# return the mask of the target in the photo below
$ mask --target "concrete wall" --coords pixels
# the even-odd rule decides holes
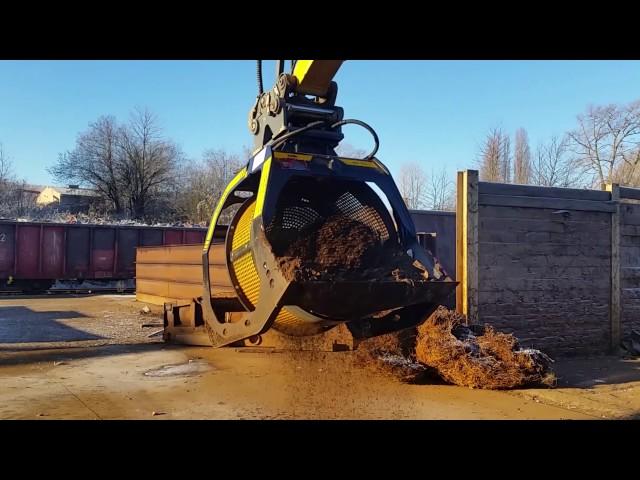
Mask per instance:
[[[566,214],[557,214],[554,209],[484,205],[479,206],[478,314],[482,322],[489,323],[506,332],[512,332],[526,345],[542,348],[548,351],[570,353],[587,353],[607,350],[609,339],[610,260],[611,240],[610,233],[611,215],[607,213],[566,210]]]
[[[620,260],[621,314],[621,333],[623,337],[631,333],[632,328],[640,331],[640,190],[621,188],[620,223]]]
[[[459,177],[458,216],[465,221],[458,221],[458,262],[464,262],[458,276],[464,287],[459,289],[458,310],[468,315],[471,321],[490,324],[503,331],[515,333],[524,346],[539,348],[552,354],[582,354],[605,353],[619,340],[616,330],[621,324],[624,331],[639,326],[640,308],[640,205],[618,204],[609,191],[562,189],[477,182],[477,172],[470,171]],[[622,315],[618,315],[614,307],[619,291],[613,281],[618,268],[622,293],[620,299]],[[619,240],[620,262],[612,259]],[[611,226],[620,221],[620,236]]]

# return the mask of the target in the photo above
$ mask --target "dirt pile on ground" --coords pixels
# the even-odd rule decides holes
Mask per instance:
[[[356,364],[362,368],[373,368],[380,369],[408,383],[420,383],[426,379],[437,376],[432,369],[416,361],[414,353],[416,329],[408,329],[400,332],[382,335],[365,340],[360,344],[355,352]]]
[[[279,257],[279,265],[285,277],[290,280],[359,280],[382,279],[398,281],[422,281],[428,278],[428,274],[419,262],[416,262],[397,245],[385,245],[378,232],[363,223],[342,214],[336,214],[300,233],[299,237],[284,247],[275,246],[274,251],[280,249],[284,251]]]
[[[540,351],[532,349],[521,349],[514,335],[497,332],[490,325],[474,331],[466,325],[464,316],[440,307],[428,320],[418,327],[415,348],[415,357],[417,361],[435,369],[445,381],[458,385],[472,388],[495,389],[507,389],[529,386],[555,386],[555,376],[551,370],[552,360]]]
[[[415,383],[431,382],[437,378],[456,385],[484,389],[508,389],[531,386],[555,386],[556,379],[551,369],[552,360],[540,351],[532,349],[521,349],[514,335],[497,332],[490,326],[469,328],[464,316],[440,306],[430,318],[416,329],[410,329],[369,339],[359,345],[356,353],[360,366],[372,366],[392,374],[404,381]]]

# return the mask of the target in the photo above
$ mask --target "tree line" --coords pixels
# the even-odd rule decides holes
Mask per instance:
[[[538,144],[535,149],[531,149],[526,130],[521,127],[512,138],[500,128],[490,129],[479,150],[478,162],[480,177],[484,181],[558,187],[591,188],[599,189],[604,183],[617,183],[627,186],[640,186],[640,100],[624,104],[613,104],[601,106],[590,105],[585,111],[577,116],[577,124],[575,128],[561,135],[554,135]]]
[[[25,215],[29,211],[36,205],[32,199],[22,194],[26,186],[26,182],[17,178],[14,173],[12,160],[6,152],[2,143],[0,143],[0,218],[13,218]]]
[[[131,113],[128,123],[121,123],[112,115],[102,116],[89,124],[87,129],[79,133],[72,148],[59,154],[58,158],[47,170],[58,185],[74,184],[94,190],[96,194],[86,217],[110,220],[132,220],[150,223],[156,222],[206,224],[210,220],[216,203],[228,182],[244,164],[250,155],[249,149],[245,146],[240,153],[230,153],[221,149],[208,149],[197,159],[187,158],[176,142],[164,134],[158,119],[149,109],[137,109]],[[7,218],[28,217],[35,220],[48,218],[56,212],[52,208],[38,206],[25,181],[17,179],[13,171],[13,163],[0,142],[0,217]],[[228,221],[231,212],[226,212],[221,221]]]
[[[226,184],[241,167],[246,158],[220,150],[206,150],[200,159],[187,159],[178,144],[164,134],[157,117],[147,109],[136,109],[127,123],[119,123],[114,116],[103,116],[90,124],[87,130],[78,135],[74,148],[59,155],[57,162],[48,171],[58,183],[75,182],[96,190],[102,202],[102,211],[117,217],[151,221],[206,223],[211,217],[215,204]],[[247,147],[243,153],[247,155]]]
[[[606,183],[617,183],[625,186],[640,187],[640,100],[624,104],[589,105],[583,113],[576,116],[576,127],[560,135],[553,135],[531,147],[527,130],[520,128],[511,135],[498,127],[490,129],[478,149],[477,158],[474,162],[483,181],[554,187],[590,188],[599,189]],[[405,162],[401,166],[398,178],[398,186],[409,209],[455,210],[455,179],[449,177],[444,169],[428,174],[419,162]]]
[[[199,159],[188,159],[175,141],[165,135],[157,117],[147,109],[136,109],[124,124],[111,115],[101,116],[78,135],[74,147],[61,154],[48,170],[58,184],[78,184],[96,191],[99,199],[91,208],[100,215],[148,221],[206,223],[210,219],[216,204],[228,182],[250,156],[250,148],[244,147],[237,154],[218,149],[206,150]],[[475,163],[484,181],[559,187],[600,188],[603,183],[612,182],[627,186],[640,186],[640,100],[630,103],[588,107],[577,119],[575,128],[561,135],[555,135],[531,147],[527,131],[521,127],[512,135],[497,127],[490,130],[479,147]],[[455,178],[450,178],[445,169],[427,172],[419,162],[405,162],[400,166],[397,184],[409,209],[455,210]],[[35,208],[33,199],[20,194],[26,184],[15,177],[11,160],[0,143],[0,217],[14,217],[24,215]],[[367,152],[343,143],[338,149],[338,155],[361,159]],[[228,221],[232,212],[227,214],[221,221]]]

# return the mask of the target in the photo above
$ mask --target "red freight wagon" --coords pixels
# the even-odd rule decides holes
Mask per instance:
[[[137,246],[173,245],[182,244],[202,244],[207,230],[200,228],[159,227],[40,223],[0,221],[0,286],[5,286],[9,283],[36,290],[46,289],[56,280],[107,280],[132,279],[135,275],[135,254]]]

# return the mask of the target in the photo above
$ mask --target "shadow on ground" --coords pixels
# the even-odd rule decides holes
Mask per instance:
[[[12,351],[0,352],[0,366],[23,365],[28,364],[59,361],[70,361],[98,357],[105,357],[115,355],[146,352],[169,348],[166,344],[160,342],[158,343],[126,344],[114,345],[88,346],[69,347],[34,349],[32,348],[27,350],[23,349]]]
[[[61,323],[59,320],[89,318],[85,315],[76,311],[35,311],[23,306],[11,306],[7,307],[0,307],[0,344],[7,343],[21,343],[44,342],[69,341],[95,340],[104,338]]]
[[[640,382],[640,358],[636,358],[617,356],[600,356],[602,357],[579,358],[570,358],[558,359],[554,368],[558,377],[558,388],[591,388],[600,385],[607,385],[622,384],[634,382]]]

